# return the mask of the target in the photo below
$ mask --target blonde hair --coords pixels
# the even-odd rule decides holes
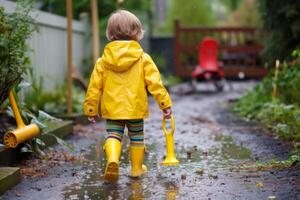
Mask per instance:
[[[142,29],[142,25],[140,21],[135,15],[128,11],[124,10],[118,10],[111,14],[110,18],[108,19],[106,31],[106,36],[109,41],[124,39],[129,39],[138,41],[142,39],[143,37],[144,32]]]

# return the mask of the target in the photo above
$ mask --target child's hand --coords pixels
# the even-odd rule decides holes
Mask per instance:
[[[96,118],[100,117],[98,116],[91,116],[87,117],[89,122],[92,123],[96,123]]]
[[[163,110],[163,117],[167,119],[170,119],[172,114],[172,111],[170,107]]]

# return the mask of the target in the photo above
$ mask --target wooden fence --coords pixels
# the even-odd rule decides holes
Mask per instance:
[[[179,21],[175,21],[175,38],[174,42],[175,52],[174,51],[175,74],[180,77],[190,77],[192,71],[198,63],[199,42],[205,37],[214,37],[219,42],[219,59],[223,64],[223,68],[226,77],[235,77],[243,75],[246,77],[253,77],[257,78],[266,75],[267,70],[263,68],[261,59],[262,45],[262,37],[263,35],[258,29],[250,27],[185,27],[180,25]]]

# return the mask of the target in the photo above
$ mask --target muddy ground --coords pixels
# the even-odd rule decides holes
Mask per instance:
[[[47,150],[48,160],[43,161],[37,160],[30,160],[24,161],[20,164],[24,178],[20,184],[3,195],[0,199],[22,199],[26,200],[69,199],[185,199],[300,199],[300,171],[298,167],[286,169],[272,169],[263,171],[253,170],[236,170],[235,168],[244,163],[264,162],[274,158],[284,160],[292,149],[290,144],[282,141],[259,125],[241,120],[232,115],[230,111],[231,102],[237,99],[248,89],[256,83],[250,82],[234,83],[232,88],[220,93],[214,93],[210,86],[200,86],[197,93],[182,95],[172,94],[176,124],[175,140],[177,157],[181,164],[177,167],[164,167],[160,165],[165,153],[165,141],[161,126],[161,112],[151,99],[150,109],[151,117],[145,121],[145,131],[146,145],[148,151],[145,162],[149,169],[149,173],[141,179],[133,179],[128,176],[129,169],[128,138],[124,137],[120,172],[121,176],[117,183],[108,183],[103,180],[103,173],[105,162],[102,146],[104,142],[105,126],[103,122],[93,125],[75,127],[74,135],[65,140],[76,148],[73,153],[60,146],[56,146]],[[180,93],[183,88],[177,87],[172,90]]]

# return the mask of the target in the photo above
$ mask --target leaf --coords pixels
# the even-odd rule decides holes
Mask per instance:
[[[5,14],[4,8],[0,6],[0,36],[1,40],[0,45],[1,52],[0,61],[0,86],[1,84],[0,93],[0,105],[7,97],[7,92],[12,88],[22,81],[26,73],[26,69],[30,66],[30,62],[28,62],[28,55],[29,47],[26,42],[35,30],[36,23],[29,13],[32,7],[33,2],[27,1],[22,1],[18,0],[14,12],[9,15]]]
[[[37,138],[35,140],[38,145],[42,146],[46,146],[46,145],[41,139]]]
[[[45,129],[47,127],[44,123],[40,122],[37,118],[33,118],[31,121],[32,124],[36,124],[41,130]]]
[[[21,148],[20,152],[23,153],[33,153],[32,149],[28,148],[28,146],[25,146]]]
[[[37,117],[31,113],[27,112],[26,115],[32,119],[32,120],[35,119],[37,120]]]
[[[38,113],[38,119],[41,121],[45,121],[48,120],[46,121],[53,120],[58,120],[58,119],[41,110],[39,110]]]
[[[74,151],[75,149],[75,147],[74,146],[67,143],[62,139],[53,134],[50,134],[48,133],[43,135],[48,135],[54,137],[56,139],[57,143],[66,147],[71,151]]]
[[[42,151],[37,143],[35,143],[34,146],[34,155],[38,158],[43,159],[44,158],[46,154]]]
[[[17,93],[23,89],[30,87],[32,84],[26,81],[22,81],[19,85],[15,87],[15,90]]]
[[[8,108],[6,112],[7,112],[8,116],[15,118],[14,117],[13,111],[11,107],[12,106],[8,106]]]
[[[256,187],[261,188],[265,187],[264,186],[264,183],[262,182],[257,182],[256,185]]]

